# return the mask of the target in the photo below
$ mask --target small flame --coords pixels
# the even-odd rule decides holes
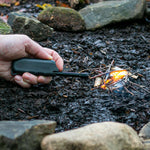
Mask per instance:
[[[122,80],[128,75],[128,71],[126,70],[114,70],[116,71],[111,71],[109,74],[109,78],[105,81],[104,79],[104,82],[101,86],[102,89],[109,89],[107,88],[113,84],[115,84]]]

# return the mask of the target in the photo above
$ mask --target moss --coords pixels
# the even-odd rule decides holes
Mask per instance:
[[[52,16],[54,13],[57,17],[57,15],[62,16],[67,15],[67,14],[76,16],[77,18],[80,17],[81,19],[81,17],[78,13],[78,12],[73,9],[69,8],[59,7],[50,7],[44,10],[39,14],[39,18],[43,17],[42,18],[44,17],[42,16],[48,17]]]
[[[0,34],[6,34],[11,33],[11,27],[4,22],[0,20]]]
[[[85,26],[84,21],[80,14],[75,10],[70,8],[58,7],[50,7],[46,9],[41,12],[38,17],[39,20],[44,23],[55,29],[67,31],[81,31],[85,29]]]

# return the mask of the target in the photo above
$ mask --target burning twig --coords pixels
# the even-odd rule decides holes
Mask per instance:
[[[115,66],[113,68],[114,61],[114,59],[109,66],[104,65],[105,67],[100,66],[100,70],[95,69],[95,73],[100,73],[92,77],[89,78],[91,79],[95,79],[94,89],[95,88],[101,87],[99,88],[110,91],[119,91],[123,89],[124,89],[129,93],[132,95],[134,95],[126,86],[127,83],[130,83],[129,87],[132,87],[132,89],[137,90],[130,85],[134,85],[137,86],[141,88],[148,93],[150,93],[150,91],[145,88],[144,87],[133,82],[129,81],[129,77],[134,78],[132,79],[137,79],[138,77],[138,76],[133,74],[125,69],[123,69],[119,67]]]

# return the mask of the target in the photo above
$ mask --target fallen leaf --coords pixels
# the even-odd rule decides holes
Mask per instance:
[[[92,56],[93,54],[93,52],[91,52],[88,54]]]
[[[16,3],[15,1],[15,6],[19,6],[20,4],[20,2],[18,0]]]
[[[36,3],[36,7],[38,7],[42,9],[45,9],[49,7],[53,7],[52,6],[51,4],[44,3],[43,5],[37,4]]]
[[[67,95],[63,95],[64,99],[65,98],[69,97]]]
[[[57,6],[70,8],[70,6],[57,0],[56,2]]]
[[[10,7],[12,5],[10,4],[4,3],[0,3],[0,6],[3,7]]]

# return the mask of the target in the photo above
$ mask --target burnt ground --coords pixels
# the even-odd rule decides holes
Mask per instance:
[[[134,93],[134,96],[128,93],[123,90],[122,93],[109,93],[106,91],[99,88],[93,90],[94,79],[87,79],[75,77],[56,77],[53,77],[53,79],[49,85],[39,85],[33,86],[29,89],[24,89],[15,84],[6,81],[2,79],[0,81],[0,120],[29,120],[38,119],[55,120],[57,124],[56,132],[58,132],[80,127],[91,123],[107,121],[115,121],[125,123],[131,126],[137,131],[139,131],[143,125],[150,121],[150,95],[141,88],[134,85],[128,89]],[[91,69],[99,67],[102,64],[110,64],[112,60],[115,60],[115,65],[130,69],[134,73],[139,75],[139,79],[129,79],[137,84],[145,86],[149,91],[150,87],[150,24],[144,20],[140,20],[132,22],[126,22],[109,26],[95,31],[88,31],[80,33],[61,32],[55,31],[52,37],[45,41],[40,42],[41,45],[54,49],[63,57],[65,65],[63,70],[78,72],[87,68],[87,72],[91,73]],[[4,14],[10,12],[10,8],[3,8],[2,10]],[[30,4],[25,3],[18,7],[24,7]],[[35,8],[36,12],[40,10]],[[11,8],[11,11],[15,8]]]

